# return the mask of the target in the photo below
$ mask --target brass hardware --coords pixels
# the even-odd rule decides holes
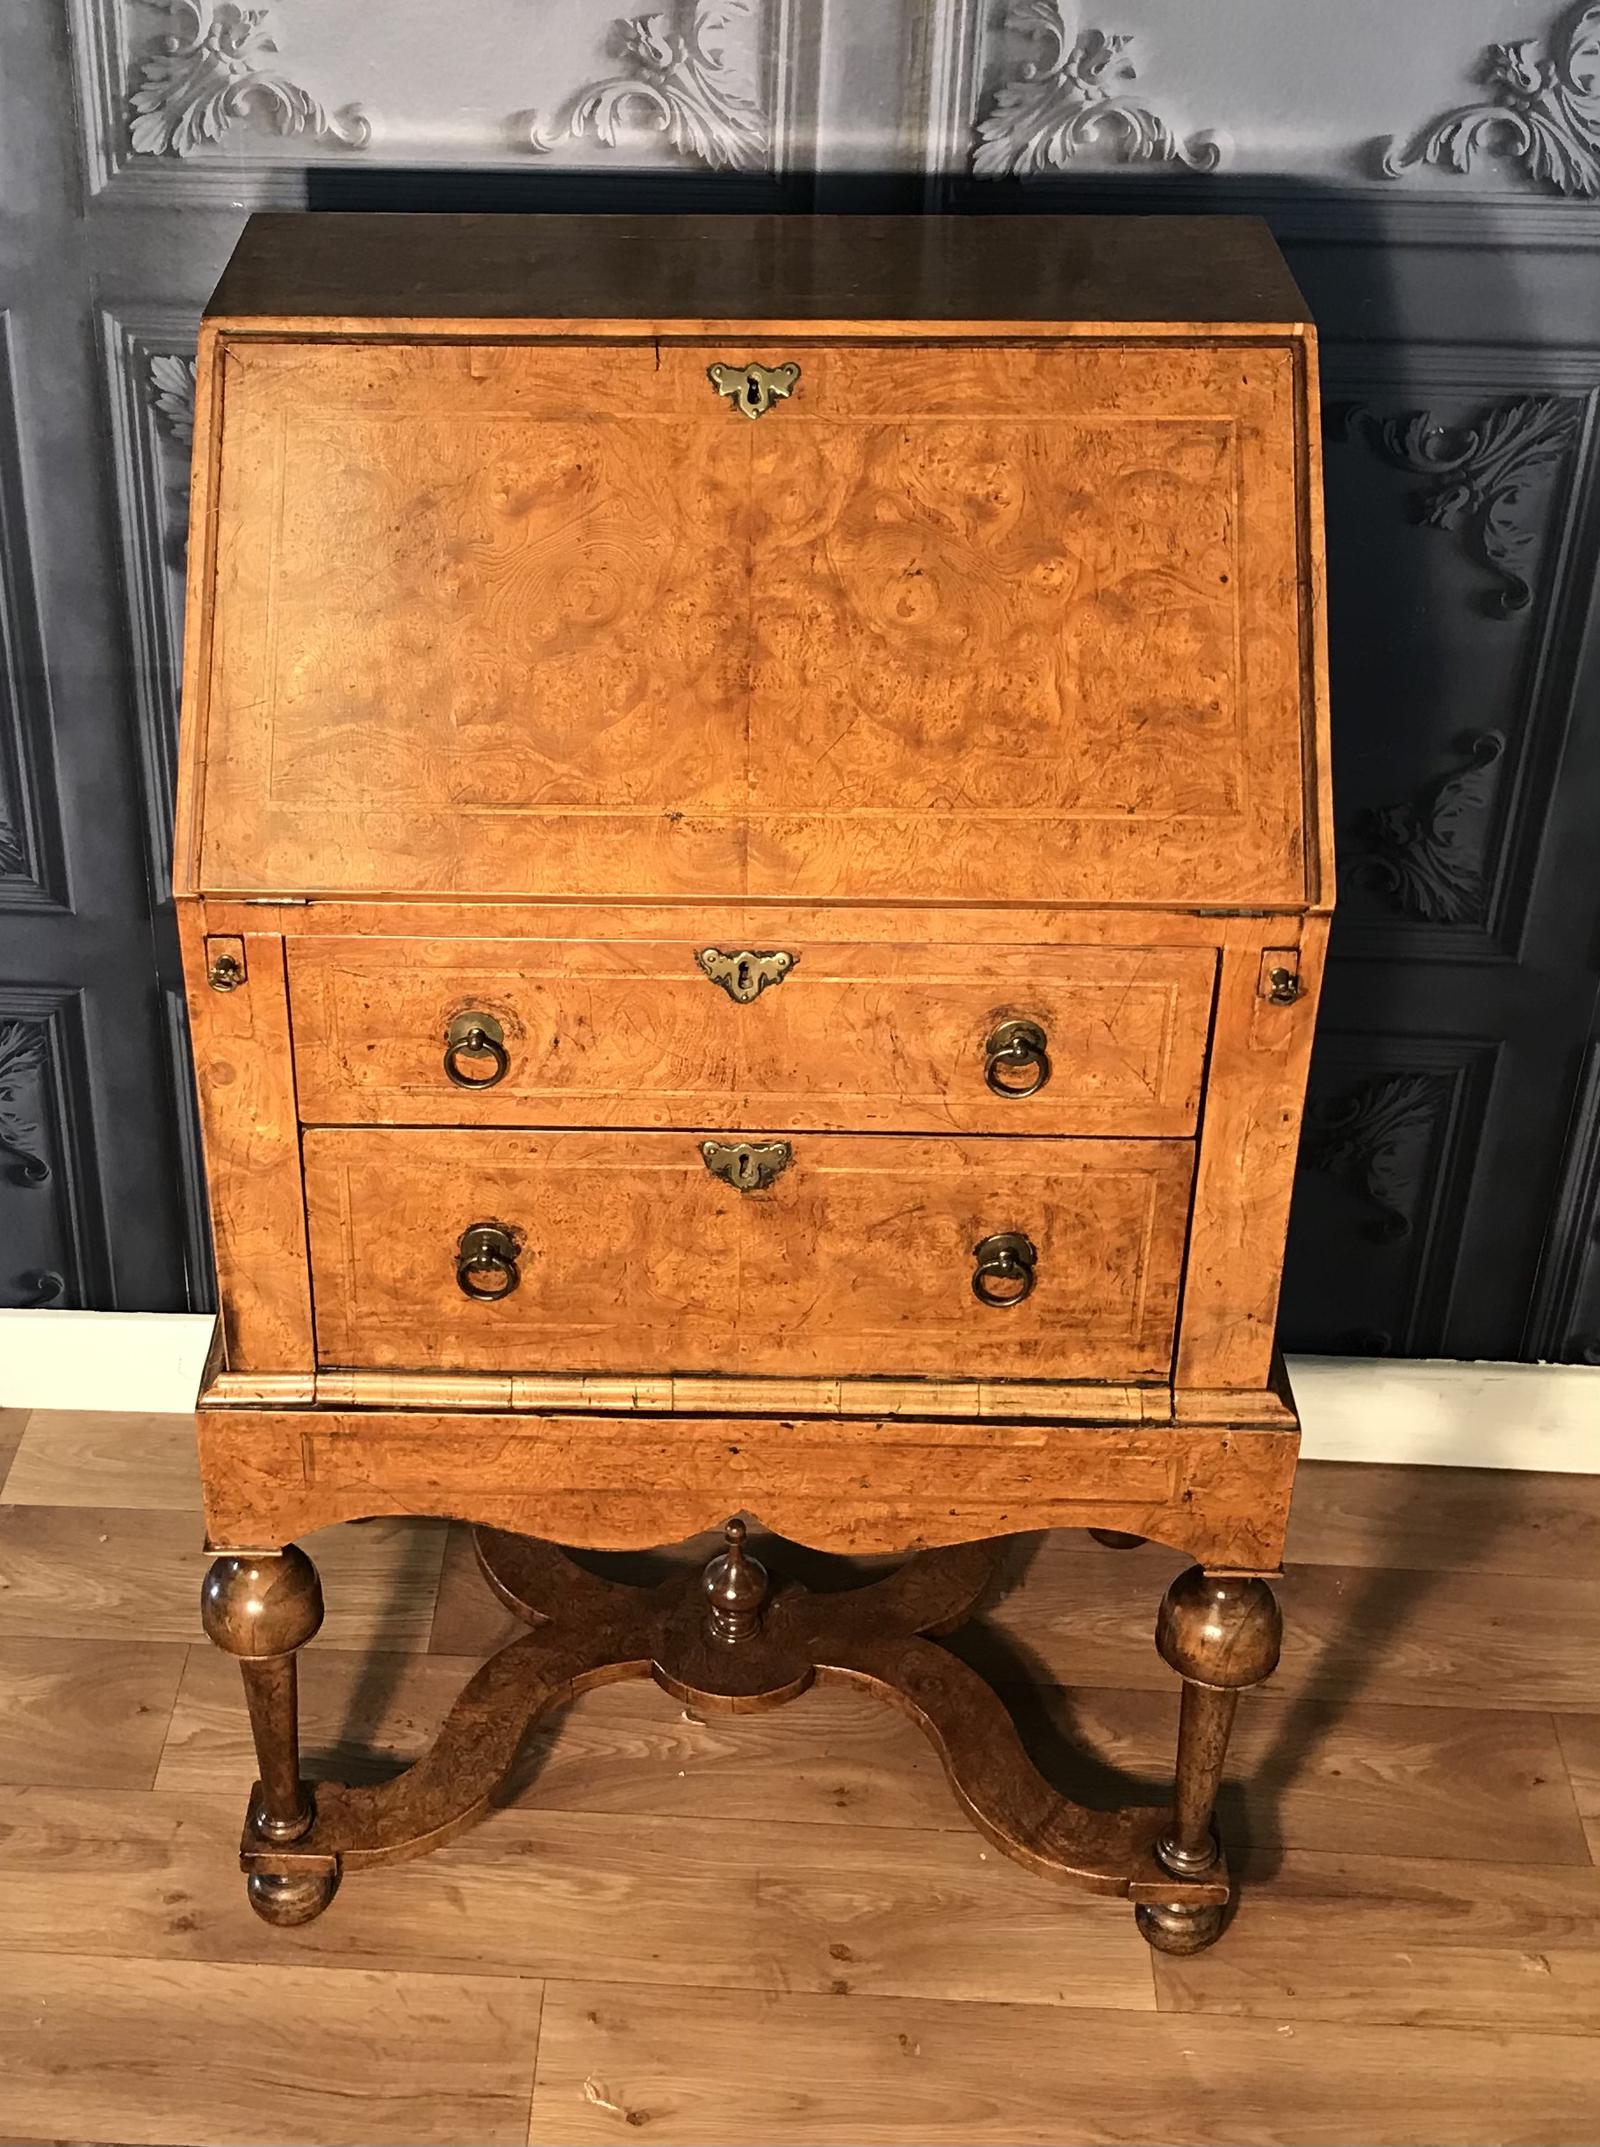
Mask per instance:
[[[225,993],[239,989],[247,980],[244,939],[234,936],[208,936],[205,941],[207,983],[212,990]]]
[[[456,1086],[468,1089],[488,1089],[504,1078],[509,1068],[509,1055],[504,1046],[504,1026],[493,1016],[479,1011],[465,1011],[453,1017],[447,1027],[443,1066],[448,1079]],[[481,1075],[468,1072],[461,1061],[488,1058],[491,1070]]]
[[[457,1281],[464,1295],[477,1301],[495,1301],[508,1296],[519,1286],[518,1242],[511,1230],[497,1223],[478,1223],[468,1227],[459,1240],[456,1261]]]
[[[1258,989],[1261,996],[1274,1005],[1292,1005],[1300,998],[1302,991],[1299,971],[1300,959],[1298,949],[1267,949],[1262,953]]]
[[[789,397],[801,377],[798,364],[791,362],[772,368],[751,361],[743,365],[731,365],[718,362],[708,367],[708,377],[718,393],[729,398],[740,413],[752,420],[763,416],[776,399]]]
[[[992,1092],[1003,1097],[1023,1098],[1036,1094],[1050,1081],[1052,1069],[1044,1028],[1031,1020],[1015,1019],[1000,1023],[990,1035],[986,1044],[985,1082]],[[1007,1070],[1017,1070],[1023,1078],[1015,1080],[1005,1078]]]
[[[1020,1304],[1034,1291],[1037,1250],[1026,1236],[1019,1233],[997,1233],[983,1238],[972,1250],[976,1264],[971,1286],[980,1303],[990,1307],[1004,1309]],[[1005,1287],[997,1291],[996,1283]]]
[[[756,999],[767,986],[780,984],[795,964],[797,957],[786,951],[725,953],[714,947],[701,950],[696,957],[698,965],[709,979],[720,986],[735,1003],[746,1004]]]
[[[787,1141],[748,1142],[740,1141],[728,1142],[708,1139],[701,1143],[701,1152],[707,1168],[715,1175],[742,1192],[765,1189],[788,1167],[792,1159],[792,1149]]]

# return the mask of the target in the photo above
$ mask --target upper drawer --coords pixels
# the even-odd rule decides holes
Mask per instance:
[[[185,761],[198,853],[179,859],[179,884],[214,891],[1046,901],[1297,903],[1306,898],[1303,756],[1307,502],[1297,499],[1299,370],[1290,346],[1152,343],[700,345],[262,340],[223,342],[218,470],[206,489]],[[751,358],[799,366],[793,393],[750,421],[707,378],[710,363]]]
[[[698,942],[291,939],[289,962],[299,1113],[309,1123],[694,1126],[747,1119],[791,1128],[1068,1134],[1187,1135],[1195,1124],[1216,963],[1211,949],[882,945],[749,946],[711,929]],[[476,1047],[446,1052],[478,1013],[494,1024],[496,1050]]]

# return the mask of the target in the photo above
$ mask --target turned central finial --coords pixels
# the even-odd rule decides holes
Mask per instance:
[[[758,1632],[769,1587],[768,1573],[762,1564],[744,1551],[746,1532],[744,1521],[732,1517],[725,1526],[726,1550],[708,1563],[700,1586],[707,1600],[707,1631],[710,1638],[725,1645],[734,1645],[753,1637]]]

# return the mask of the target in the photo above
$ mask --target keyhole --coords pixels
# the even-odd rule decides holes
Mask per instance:
[[[752,981],[752,971],[750,963],[745,960],[740,960],[736,974],[737,990],[741,997],[750,995]]]
[[[754,1157],[749,1149],[742,1149],[737,1152],[735,1163],[735,1181],[741,1188],[754,1184],[755,1176]]]
[[[754,378],[746,376],[745,391],[747,404],[753,409],[757,406],[759,399],[759,390],[758,385]]]

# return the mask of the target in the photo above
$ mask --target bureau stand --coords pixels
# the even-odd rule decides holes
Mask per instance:
[[[1299,1425],[1273,1354],[1282,1250],[1331,901],[1315,332],[1265,228],[1249,219],[397,216],[253,216],[200,331],[174,879],[219,1280],[219,1338],[197,1402],[210,1638],[240,1660],[259,1762],[243,1848],[252,1904],[276,1924],[317,1915],[344,1874],[432,1849],[488,1807],[530,1723],[597,1683],[640,1676],[711,1712],[774,1707],[820,1680],[870,1689],[922,1725],[975,1825],[1030,1869],[1128,1900],[1153,1946],[1194,1952],[1218,1936],[1231,1887],[1212,1819],[1238,1692],[1270,1673]],[[1164,1543],[1194,1561],[1160,1605],[1155,1642],[1181,1684],[1171,1809],[1083,1811],[1039,1776],[997,1696],[941,1642],[974,1608],[1007,1538],[1057,1527]],[[338,1522],[408,1515],[472,1524],[488,1584],[531,1629],[483,1665],[418,1763],[378,1788],[301,1780],[294,1659],[322,1619],[306,1536]],[[725,1530],[706,1574],[634,1590],[594,1577],[584,1554],[644,1550]],[[781,1575],[781,1543],[906,1563],[853,1593],[811,1593]],[[764,1572],[744,1522],[780,1540]]]
[[[700,1572],[641,1588],[605,1581],[541,1540],[481,1528],[474,1536],[480,1569],[497,1598],[535,1630],[505,1645],[466,1685],[425,1757],[378,1787],[302,1782],[297,1743],[295,1653],[322,1624],[321,1590],[312,1562],[294,1546],[271,1558],[233,1555],[215,1561],[202,1593],[206,1634],[241,1662],[262,1779],[251,1794],[241,1853],[252,1907],[271,1924],[301,1925],[327,1908],[344,1872],[407,1859],[441,1846],[484,1814],[532,1724],[590,1688],[647,1676],[673,1697],[715,1715],[777,1708],[819,1682],[870,1691],[896,1707],[927,1733],[961,1806],[988,1840],[1031,1871],[1131,1901],[1148,1943],[1171,1954],[1197,1953],[1217,1939],[1229,1895],[1228,1872],[1211,1819],[1238,1690],[1268,1676],[1277,1662],[1281,1621],[1266,1580],[1184,1572],[1163,1598],[1156,1637],[1161,1655],[1183,1680],[1174,1807],[1100,1812],[1075,1805],[1053,1789],[1029,1760],[1004,1703],[979,1673],[936,1643],[972,1614],[1006,1546],[1003,1538],[921,1553],[882,1579],[825,1595],[772,1576],[745,1547],[745,1524],[736,1517],[726,1524],[726,1549]]]

